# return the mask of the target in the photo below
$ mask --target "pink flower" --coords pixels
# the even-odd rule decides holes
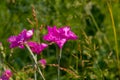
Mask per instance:
[[[10,80],[8,79],[12,76],[12,72],[10,70],[6,70],[2,75],[0,78],[0,80]]]
[[[15,36],[10,36],[8,39],[9,44],[10,42],[10,48],[18,47],[23,48],[24,48],[24,43],[32,37],[34,31],[32,30],[28,30],[28,32],[25,28],[19,35]]]
[[[45,68],[46,64],[46,60],[44,59],[39,60],[40,63],[43,68]]]
[[[69,40],[76,40],[77,38],[77,37],[70,29],[70,27],[66,27],[68,26],[57,29],[56,26],[52,27],[49,27],[48,25],[48,34],[43,37],[43,39],[47,41],[54,42],[61,48],[62,48],[66,41]]]
[[[47,44],[43,43],[40,44],[35,42],[29,42],[27,43],[28,45],[34,53],[39,54],[48,46]]]

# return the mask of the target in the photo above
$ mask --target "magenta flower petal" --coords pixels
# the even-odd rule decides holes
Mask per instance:
[[[40,54],[48,45],[44,43],[38,44],[40,43],[33,42],[29,42],[27,43],[28,45],[31,49],[33,53]]]
[[[10,36],[8,39],[9,44],[10,42],[10,48],[16,48],[14,47],[24,48],[24,43],[32,37],[34,31],[32,30],[28,30],[28,32],[25,28],[21,33],[16,36]]]
[[[33,28],[32,30],[28,30],[26,33],[26,37],[27,39],[31,38],[34,32]]]
[[[63,27],[59,29],[60,32],[62,37],[64,37],[68,40],[76,40],[77,39],[77,35],[76,37],[75,33],[73,33],[70,29],[70,27]]]
[[[48,34],[43,37],[44,40],[50,41],[54,41],[58,38],[56,38],[59,34],[59,32],[56,27],[55,25],[53,28],[48,26]]]
[[[17,37],[18,36],[10,36],[8,39],[9,42],[15,42]]]
[[[8,79],[12,76],[12,72],[10,70],[6,70],[2,75],[0,78],[0,79],[5,80],[10,80]]]
[[[57,41],[55,41],[57,45],[58,45],[61,49],[67,40],[65,39],[61,39]]]
[[[43,38],[45,40],[50,42],[54,42],[61,48],[62,48],[66,41],[69,40],[76,40],[77,38],[78,37],[74,34],[76,33],[73,33],[70,29],[70,27],[64,27],[57,29],[56,26],[52,27],[49,27],[48,25],[48,34],[44,35]]]
[[[12,43],[10,44],[10,48],[13,48],[19,45],[17,42],[17,36],[12,36],[8,38],[8,42]]]

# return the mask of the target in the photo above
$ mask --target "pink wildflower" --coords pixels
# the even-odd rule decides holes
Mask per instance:
[[[12,76],[12,72],[10,70],[6,70],[2,75],[0,78],[0,80],[10,80],[8,79]]]
[[[46,60],[44,59],[39,60],[40,63],[43,68],[45,68],[46,64]]]
[[[34,31],[32,30],[28,30],[28,32],[25,28],[19,35],[15,36],[10,36],[8,39],[9,44],[10,42],[10,48],[18,47],[23,48],[24,48],[24,43],[32,37]]]
[[[48,46],[47,44],[43,43],[40,44],[35,42],[28,42],[28,45],[34,53],[39,54]]]
[[[77,38],[77,37],[70,29],[70,27],[66,27],[68,26],[57,29],[56,26],[52,27],[49,27],[48,25],[48,34],[43,37],[43,39],[47,41],[54,42],[61,48],[62,48],[66,41],[69,40],[76,40]]]

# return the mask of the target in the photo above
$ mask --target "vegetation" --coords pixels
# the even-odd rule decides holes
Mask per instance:
[[[0,74],[1,76],[3,72],[8,69],[12,71],[12,76],[9,80],[40,80],[44,79],[42,78],[34,64],[34,61],[31,56],[26,46],[25,49],[21,49],[17,47],[12,49],[9,47],[10,43],[8,42],[8,38],[13,35],[17,35],[24,29],[31,30],[29,29],[34,29],[34,34],[30,41],[35,41],[39,43],[45,42],[43,43],[49,44],[49,46],[42,51],[39,55],[34,54],[38,61],[43,58],[46,59],[47,63],[44,67],[40,64],[36,65],[39,66],[46,80],[57,80],[58,69],[57,69],[59,65],[58,64],[57,57],[59,54],[59,46],[54,43],[50,43],[44,40],[43,36],[47,34],[47,26],[52,26],[50,27],[57,26],[58,29],[65,26],[69,26],[74,33],[78,36],[78,40],[70,40],[65,43],[62,49],[62,53],[60,61],[60,80],[119,80],[120,78],[120,49],[119,51],[120,45],[120,36],[119,38],[120,30],[120,15],[119,17],[120,11],[120,1],[118,0],[0,0],[0,42],[3,44],[0,44]]]

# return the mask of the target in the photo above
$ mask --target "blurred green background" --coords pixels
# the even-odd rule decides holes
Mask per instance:
[[[107,3],[109,4],[112,11],[116,29],[118,50],[119,50],[120,38],[119,36],[120,32],[120,1],[118,0],[0,0],[0,42],[2,42],[3,46],[4,49],[1,49],[0,60],[1,58],[0,64],[1,62],[0,69],[0,75],[4,68],[9,68],[13,71],[13,76],[10,80],[34,80],[34,74],[35,70],[32,67],[32,61],[30,58],[29,53],[27,49],[18,49],[20,48],[11,49],[9,48],[9,44],[7,41],[8,37],[12,35],[16,35],[20,33],[23,29],[30,29],[34,28],[36,32],[35,36],[30,40],[33,40],[39,42],[46,42],[42,40],[42,36],[47,32],[46,27],[47,25],[52,26],[56,25],[58,27],[66,26],[70,26],[72,31],[79,37],[79,39],[75,41],[69,41],[64,45],[62,54],[61,65],[62,70],[61,71],[61,80],[119,80],[120,78],[120,72],[118,69],[119,65],[117,65],[118,63],[116,52],[115,42],[113,29],[112,26],[112,22],[109,10],[109,5],[108,7]],[[51,45],[46,49],[39,55],[38,56],[38,61],[40,58],[44,58],[47,60],[47,64],[46,68],[42,70],[45,76],[46,80],[56,80],[57,78],[57,67],[53,64],[57,64],[57,60],[56,56],[59,50],[57,45],[53,44],[54,45]],[[38,20],[38,25],[36,25],[36,22],[34,17],[33,16],[33,6],[35,11],[37,20]],[[39,74],[38,75],[38,80],[42,80]],[[42,30],[39,30],[42,24],[43,28]],[[33,25],[29,23],[30,20],[33,24]]]

